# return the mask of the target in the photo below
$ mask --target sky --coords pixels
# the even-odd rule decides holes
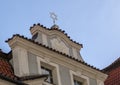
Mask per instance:
[[[31,38],[30,30],[29,30],[32,25],[35,24],[39,23],[49,28],[53,25],[53,21],[50,17],[50,12],[54,12],[57,16],[58,20],[56,22],[57,25],[59,25],[60,29],[65,30],[65,32],[69,35],[71,39],[78,42],[83,45],[83,47],[80,52],[85,62],[96,67],[100,69],[102,69],[109,65],[119,57],[120,57],[120,0],[0,0],[0,48],[6,53],[10,51],[10,47],[9,46],[5,41],[9,38],[11,38],[13,34],[18,34],[23,35],[26,37]]]

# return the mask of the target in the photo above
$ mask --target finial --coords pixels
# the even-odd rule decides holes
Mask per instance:
[[[53,24],[55,25],[55,21],[57,20],[57,16],[54,12],[50,12],[50,16],[53,20]]]

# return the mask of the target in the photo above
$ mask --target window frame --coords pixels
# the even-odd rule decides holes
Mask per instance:
[[[46,79],[46,82],[53,84],[53,74],[52,74],[52,70],[51,70],[43,66],[41,66],[41,72],[42,74],[46,74],[46,73],[42,73],[42,70],[44,70],[50,73],[46,75],[48,75],[48,79]],[[48,79],[50,79],[48,80]]]
[[[38,72],[39,72],[39,74],[42,74],[42,72],[41,72],[41,66],[44,66],[49,69],[52,70],[52,74],[53,74],[53,76],[55,76],[55,78],[53,78],[53,83],[54,83],[54,79],[55,79],[55,84],[57,84],[57,85],[61,85],[61,78],[60,78],[59,66],[58,65],[50,61],[50,59],[49,58],[45,58],[45,55],[43,59],[42,56],[37,56],[37,63],[38,63]],[[45,65],[44,65],[45,64]],[[46,66],[47,66],[47,67]]]
[[[74,79],[74,85],[83,85],[83,83],[79,81]],[[75,84],[76,83],[78,84]]]
[[[71,70],[70,69],[70,73],[71,81],[72,85],[74,85],[74,80],[78,81],[82,83],[82,85],[90,85],[89,82],[89,78],[86,76],[82,75],[80,71],[75,72]]]

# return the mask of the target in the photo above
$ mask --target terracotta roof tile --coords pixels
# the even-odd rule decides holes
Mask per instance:
[[[4,53],[2,54],[1,52],[0,59],[0,73],[9,77],[12,79],[16,78],[16,76],[15,76],[11,65],[7,59],[3,57]]]
[[[107,71],[108,77],[105,81],[105,85],[120,85],[120,66],[116,68],[114,68],[114,69],[109,71],[108,73]]]
[[[35,40],[29,39],[26,37],[22,36],[18,34],[14,34],[16,35],[13,35],[13,37],[8,39],[8,40],[5,41],[7,42],[11,40],[16,36],[20,38],[24,39],[33,43],[46,48],[57,53],[65,56],[66,57],[76,61],[80,63],[89,67],[98,71],[102,72],[104,71],[100,70],[97,68],[86,63],[86,62],[76,59],[75,58],[64,53],[58,51],[54,49],[40,43],[33,41]]]
[[[111,64],[102,70],[105,72],[110,71],[120,66],[120,57],[117,59]]]
[[[14,83],[18,85],[28,85],[28,84],[21,82],[24,80],[30,80],[40,78],[46,77],[46,79],[48,75],[35,75],[22,77],[20,78],[14,75],[13,69],[11,64],[9,62],[9,58],[6,57],[12,54],[11,53],[11,52],[7,54],[1,51],[0,52],[0,78],[8,81],[12,83]]]
[[[16,76],[14,74],[12,66],[9,62],[10,57],[9,59],[10,55],[11,52],[7,54],[8,53],[5,53],[0,50],[0,78],[5,80],[9,81],[18,85],[28,85],[19,80],[20,79]]]

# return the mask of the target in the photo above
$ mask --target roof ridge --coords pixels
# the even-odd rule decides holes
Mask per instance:
[[[115,63],[120,61],[120,57],[119,57],[111,64],[115,64]]]
[[[63,55],[68,58],[71,59],[72,59],[82,64],[94,69],[103,73],[103,71],[91,65],[86,63],[86,62],[76,59],[73,57],[59,51],[58,51],[55,49],[49,47],[40,43],[33,41],[35,40],[29,39],[28,38],[23,36],[24,35],[14,34],[12,38],[10,38],[7,40],[5,41],[7,42],[14,38],[16,36],[17,36],[21,38],[25,39],[33,43],[41,46],[53,51],[59,54]]]
[[[119,65],[120,61],[120,57],[118,57],[115,61],[103,69],[104,72],[110,70],[114,69],[112,68],[117,68],[120,64]]]

